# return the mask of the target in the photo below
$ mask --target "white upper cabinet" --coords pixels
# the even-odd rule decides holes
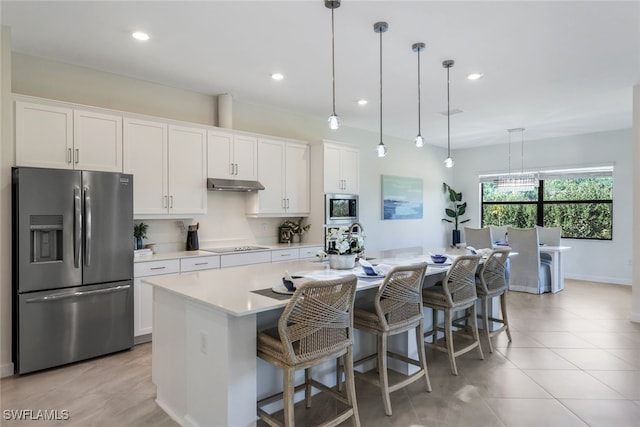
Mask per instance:
[[[122,116],[85,111],[75,109],[74,114],[74,169],[114,172],[123,172],[123,167],[122,151],[123,149]]]
[[[258,179],[265,189],[251,195],[247,200],[247,214],[253,216],[307,216],[309,212],[309,158],[310,150],[307,144],[297,143],[272,139],[258,138]]]
[[[257,138],[252,136],[238,135],[230,132],[218,131],[208,131],[208,178],[216,178],[246,180],[257,180]]]
[[[123,172],[123,163],[122,116],[117,114],[100,113],[87,110],[69,108],[62,104],[41,104],[17,100],[15,104],[16,144],[16,166],[25,166],[116,172]]]
[[[175,214],[204,214],[207,210],[207,192],[206,188],[207,160],[206,129],[169,125],[168,149],[169,203],[169,212]]]
[[[324,193],[336,193],[359,194],[359,149],[341,144],[325,142],[323,143],[324,161]]]
[[[125,172],[134,174],[134,216],[141,218],[159,215],[189,215],[206,213],[206,133],[204,129],[170,125],[164,123],[130,118],[124,119]]]
[[[134,215],[155,214],[168,214],[167,204],[168,190],[168,126],[164,123],[134,119],[125,117],[124,122],[124,171],[134,175]]]

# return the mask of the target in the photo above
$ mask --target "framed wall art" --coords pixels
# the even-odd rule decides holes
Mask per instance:
[[[412,219],[419,219],[423,218],[423,180],[420,178],[415,178],[386,175],[382,175],[382,201],[383,205],[382,220]]]

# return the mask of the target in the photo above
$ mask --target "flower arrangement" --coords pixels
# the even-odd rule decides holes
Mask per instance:
[[[329,245],[327,252],[329,254],[358,254],[364,251],[364,239],[362,235],[349,233],[347,226],[330,230],[328,237]]]
[[[310,229],[311,225],[312,224],[309,224],[302,226],[302,221],[303,223],[304,218],[300,218],[298,221],[289,220],[289,219],[285,220],[282,224],[281,227],[286,227],[291,229],[291,233],[293,234],[297,234],[301,235],[308,231]]]

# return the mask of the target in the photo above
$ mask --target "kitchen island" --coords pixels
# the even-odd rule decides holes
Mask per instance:
[[[289,299],[277,299],[279,295],[265,296],[253,291],[261,291],[269,295],[269,289],[280,284],[284,271],[308,277],[329,278],[356,272],[347,270],[331,270],[326,263],[305,260],[201,271],[145,278],[146,282],[154,287],[152,359],[152,378],[157,387],[157,404],[182,426],[251,426],[256,424],[256,400],[281,388],[281,375],[256,357],[256,338],[258,330],[275,325],[280,314]],[[411,251],[388,251],[383,253],[385,264],[404,264],[425,261],[428,257],[422,248],[415,248]],[[358,280],[358,297],[375,291],[383,279],[363,279]],[[441,274],[447,268],[429,267],[426,274]],[[360,344],[356,335],[356,351]],[[374,351],[372,345],[364,351]]]

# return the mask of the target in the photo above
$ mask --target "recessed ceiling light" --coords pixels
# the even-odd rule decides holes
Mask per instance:
[[[132,37],[140,41],[146,41],[150,39],[149,35],[143,32],[141,32],[137,31],[137,32],[132,33]]]
[[[283,74],[279,73],[273,73],[271,76],[272,79],[275,80],[283,80],[284,77]]]
[[[365,99],[360,99],[357,101],[358,105],[363,106],[368,104],[368,101]]]
[[[482,78],[483,77],[483,73],[472,73],[467,76],[467,79],[472,80],[478,80]]]

